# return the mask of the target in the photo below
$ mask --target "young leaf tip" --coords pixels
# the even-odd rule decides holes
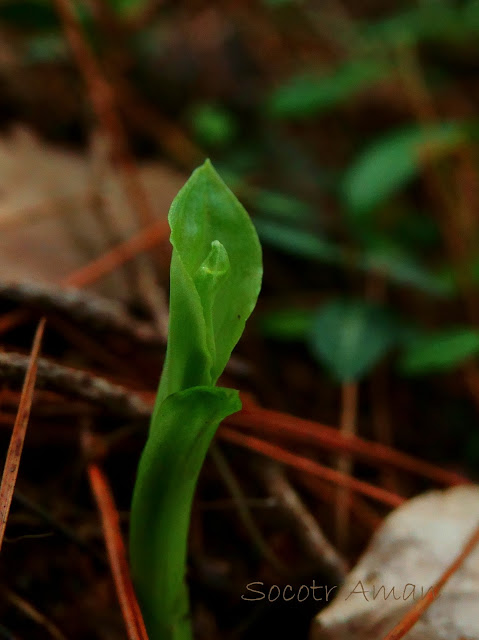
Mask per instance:
[[[200,265],[199,270],[200,275],[211,275],[217,277],[225,275],[230,268],[228,254],[223,244],[217,240],[211,241],[211,248],[209,253],[202,264]]]
[[[216,171],[210,161],[206,161],[194,171],[172,203],[169,216],[171,230],[170,241],[173,247],[170,275],[170,320],[167,353],[157,401],[158,405],[169,395],[183,388],[216,383],[244,329],[245,324],[255,305],[261,288],[262,272],[262,253],[256,230],[247,212]]]
[[[208,157],[203,163],[203,164],[196,168],[192,173],[190,180],[196,177],[204,179],[209,180],[213,179],[222,183],[224,182],[216,170],[213,164]]]

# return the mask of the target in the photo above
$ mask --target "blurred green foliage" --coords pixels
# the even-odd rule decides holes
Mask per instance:
[[[266,0],[242,9],[213,4],[157,3],[146,0],[107,0],[123,40],[117,45],[124,57],[120,71],[153,108],[175,121],[215,162],[222,175],[253,214],[262,243],[305,275],[303,292],[319,301],[306,307],[278,300],[277,311],[265,313],[260,327],[269,340],[303,340],[319,363],[338,381],[364,378],[387,353],[397,354],[401,374],[426,374],[453,369],[478,352],[478,338],[464,298],[478,295],[479,269],[478,235],[471,224],[460,256],[450,249],[465,232],[454,219],[464,219],[464,206],[474,207],[473,187],[460,183],[461,160],[467,155],[477,178],[478,98],[475,87],[479,61],[479,0],[425,0],[415,3],[389,3],[370,11],[347,1],[343,12],[303,0]],[[49,0],[4,0],[0,2],[0,27],[16,31],[21,43],[22,63],[35,69],[51,64],[72,65],[53,5]],[[111,37],[88,3],[76,2],[79,18],[99,54],[108,58]],[[372,305],[365,294],[370,280],[382,282],[381,305]],[[431,194],[430,171],[435,175],[437,194]],[[135,31],[135,19],[146,18]]]
[[[387,65],[380,61],[371,59],[349,61],[330,74],[318,75],[301,73],[284,83],[270,96],[267,107],[268,112],[274,117],[297,119],[310,117],[341,105],[357,93],[383,78],[390,72]]]
[[[271,312],[265,315],[262,321],[262,330],[266,336],[279,340],[288,340],[301,341],[308,345],[311,352],[337,382],[346,383],[360,380],[380,361],[395,348],[405,343],[408,345],[417,340],[417,332],[389,310],[363,300],[351,298],[352,299],[336,299],[326,302],[316,309],[288,309]]]
[[[433,162],[442,155],[464,143],[467,138],[464,127],[457,123],[441,123],[427,128],[416,127],[390,132],[379,140],[372,143],[354,160],[346,172],[343,184],[344,207],[353,215],[362,216],[370,213],[385,203],[415,177],[425,164]]]
[[[207,148],[223,147],[233,142],[237,129],[236,123],[231,114],[225,109],[216,105],[210,104],[197,105],[191,110],[190,117],[191,126],[198,141]]]
[[[363,301],[350,299],[352,300],[335,300],[321,306],[319,310],[314,316],[308,339],[312,352],[326,367],[338,382],[347,383],[359,380],[391,349],[398,339],[398,328],[394,318],[382,308]]]
[[[419,3],[411,8],[401,11],[383,20],[364,25],[365,36],[370,43],[380,43],[385,46],[392,47],[401,44],[411,45],[423,41],[457,42],[477,35],[479,27],[479,8],[477,0],[471,0],[464,2],[450,2],[433,0]]]
[[[421,374],[450,369],[479,354],[479,332],[468,328],[454,329],[450,328],[441,332],[437,332],[412,340],[403,354],[400,361],[400,367],[406,374]]]

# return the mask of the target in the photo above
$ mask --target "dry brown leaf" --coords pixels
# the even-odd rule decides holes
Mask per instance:
[[[47,144],[25,128],[17,127],[7,136],[0,139],[0,270],[2,279],[37,279],[49,282],[55,282],[105,251],[110,245],[103,226],[99,221],[98,207],[103,207],[103,214],[114,222],[119,239],[125,239],[134,233],[136,226],[123,194],[123,189],[118,176],[110,165],[86,153],[83,155]],[[149,163],[140,167],[140,174],[158,218],[166,216],[173,198],[185,180],[183,176],[158,163]],[[127,297],[123,279],[113,273],[97,288],[104,294],[114,297]]]
[[[368,549],[348,576],[333,602],[317,616],[313,624],[311,636],[312,640],[381,640],[402,618],[412,605],[428,591],[447,567],[452,563],[479,522],[479,486],[462,486],[442,491],[430,492],[410,500],[390,514],[374,536]],[[476,548],[447,583],[437,599],[405,637],[409,640],[479,640],[479,549]]]

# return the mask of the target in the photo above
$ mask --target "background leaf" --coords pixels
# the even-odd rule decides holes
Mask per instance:
[[[270,96],[267,107],[269,114],[278,118],[288,118],[299,119],[309,117],[332,108],[337,105],[344,102],[354,94],[376,82],[388,74],[388,67],[383,62],[367,59],[361,59],[347,62],[329,75],[306,74],[304,73],[292,78],[281,86]]]
[[[354,161],[346,173],[343,182],[343,200],[347,210],[356,215],[364,215],[372,211],[405,186],[420,171],[422,163],[429,157],[437,158],[464,142],[466,138],[464,127],[457,123],[444,123],[422,129],[415,127],[391,133],[368,146]]]
[[[304,258],[329,262],[335,262],[341,258],[341,250],[336,245],[314,233],[270,220],[260,219],[255,219],[254,223],[258,233],[262,241],[293,255]]]
[[[441,274],[432,272],[413,257],[404,252],[390,246],[365,252],[357,265],[367,271],[372,271],[382,274],[398,284],[409,285],[418,290],[436,296],[447,296],[454,293],[454,288]]]
[[[363,301],[346,300],[344,301],[336,300],[322,306],[314,318],[309,338],[309,343],[314,355],[329,371],[335,379],[341,382],[350,382],[359,379],[369,372],[372,368],[397,342],[399,335],[397,323],[388,312],[381,308]]]
[[[283,340],[303,340],[308,336],[311,329],[314,317],[314,311],[307,309],[291,308],[270,312],[262,316],[260,324],[262,332],[265,337]]]
[[[310,205],[292,196],[276,191],[263,189],[257,191],[249,200],[257,212],[265,216],[286,222],[296,222],[299,220],[307,222],[315,221],[316,213]]]
[[[237,125],[233,116],[229,111],[222,107],[214,104],[202,104],[194,107],[191,111],[189,119],[196,138],[202,143],[210,147],[223,147],[231,143],[237,132]]]
[[[450,329],[413,340],[401,357],[399,364],[400,368],[404,373],[413,374],[421,374],[452,369],[459,365],[467,359],[479,353],[479,331],[466,328]]]
[[[373,42],[380,42],[384,45],[391,47],[407,43],[411,44],[422,41],[449,38],[456,38],[468,30],[467,26],[460,11],[449,3],[441,0],[434,0],[434,2],[427,2],[374,23],[364,30],[364,37]]]

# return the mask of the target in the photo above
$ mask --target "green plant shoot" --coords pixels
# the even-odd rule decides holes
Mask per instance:
[[[188,532],[192,502],[198,477],[210,443],[221,420],[242,408],[237,390],[215,387],[216,383],[244,329],[245,323],[255,306],[261,285],[262,271],[261,247],[254,227],[247,213],[207,160],[190,178],[175,198],[169,213],[173,250],[170,272],[170,318],[167,351],[148,438],[139,464],[132,502],[130,539],[130,555],[133,580],[151,640],[189,640],[192,636],[187,588],[185,581]]]

